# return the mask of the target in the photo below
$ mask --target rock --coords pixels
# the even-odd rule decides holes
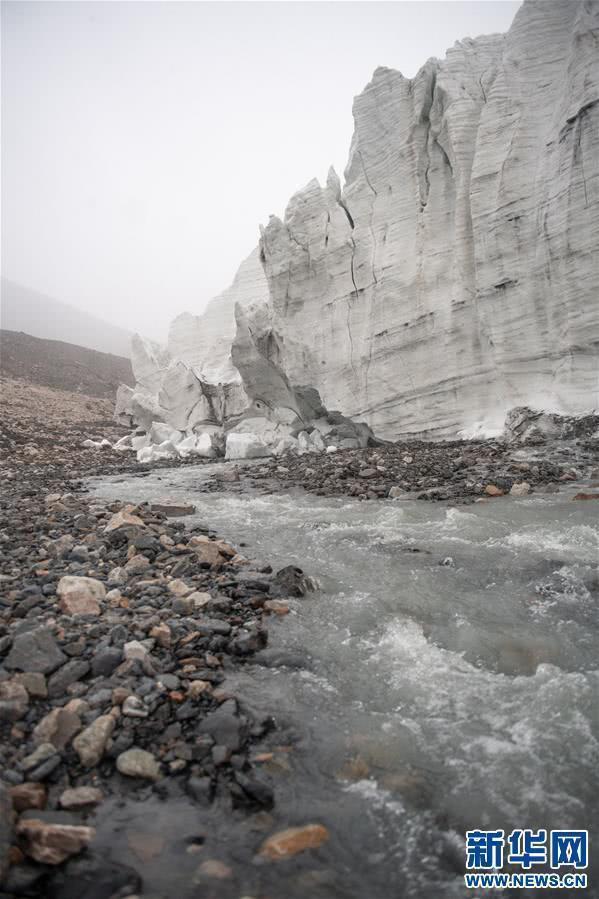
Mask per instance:
[[[208,714],[200,723],[198,729],[198,734],[209,734],[217,744],[223,745],[233,752],[240,750],[242,743],[242,735],[243,725],[236,713],[236,703],[232,700],[227,700],[217,710]]]
[[[111,517],[104,529],[105,534],[126,527],[145,527],[143,520],[138,516],[131,513],[125,510],[122,510]]]
[[[96,805],[102,801],[104,796],[101,790],[93,787],[81,786],[83,787],[70,788],[63,791],[60,796],[59,803],[62,808],[69,810],[78,810]]]
[[[585,501],[590,500],[599,499],[599,493],[592,493],[578,492],[573,498],[574,500],[581,501]]]
[[[268,456],[272,453],[269,447],[259,435],[248,433],[231,433],[227,436],[225,460],[240,459],[250,459]]]
[[[136,640],[125,643],[123,649],[125,660],[138,660],[142,661],[148,658],[148,649],[140,642]]]
[[[217,859],[205,859],[199,866],[194,877],[194,883],[199,879],[206,878],[216,880],[227,880],[233,877],[233,871],[228,865]]]
[[[30,697],[38,699],[47,697],[48,693],[47,685],[45,676],[38,672],[26,672],[19,673],[14,676],[13,680],[23,685]]]
[[[120,754],[117,758],[116,765],[119,772],[124,775],[130,777],[136,777],[152,781],[158,780],[161,776],[160,767],[156,759],[151,753],[139,748],[133,747]]]
[[[20,812],[32,809],[44,809],[46,805],[47,794],[46,789],[41,783],[25,782],[10,788],[10,794],[15,811]]]
[[[10,670],[17,669],[26,672],[36,672],[47,674],[52,672],[67,660],[66,656],[62,653],[50,631],[44,627],[38,629],[19,634],[15,637],[12,648],[4,663],[5,667]]]
[[[57,869],[50,882],[46,881],[45,892],[45,899],[118,899],[135,899],[141,892],[141,878],[134,869],[111,861],[104,852],[94,853],[89,849],[84,855],[73,857]]]
[[[144,574],[151,568],[151,563],[145,555],[137,554],[132,557],[126,564],[124,567],[128,577]]]
[[[193,587],[186,584],[183,580],[179,579],[175,579],[169,582],[168,587],[169,592],[176,596],[183,597],[193,592]]]
[[[504,495],[504,491],[500,488],[492,484],[487,484],[484,489],[485,494],[492,497],[498,497]]]
[[[29,701],[29,696],[26,688],[15,680],[0,681],[0,721],[13,722],[19,720],[25,713],[28,707]]]
[[[56,671],[48,680],[48,694],[51,698],[55,698],[64,694],[68,687],[83,678],[90,671],[90,664],[85,660],[81,660],[73,659]]]
[[[71,856],[80,852],[89,845],[95,835],[95,829],[90,827],[69,825],[60,823],[52,823],[32,818],[19,820],[16,831],[25,853],[36,861],[43,864],[56,865],[61,863]]]
[[[122,705],[122,712],[125,716],[137,718],[147,718],[149,713],[142,700],[135,696],[131,695],[125,699]]]
[[[198,538],[191,538],[189,545],[193,550],[197,557],[198,561],[205,565],[219,567],[223,564],[224,560],[217,545],[213,541],[201,542],[194,542]]]
[[[529,494],[531,488],[529,483],[525,482],[517,482],[512,485],[509,492],[511,496],[521,497]]]
[[[264,841],[259,850],[259,855],[270,860],[283,860],[304,851],[317,848],[324,844],[329,838],[328,830],[323,825],[317,824],[309,824],[299,827],[292,827],[278,832],[272,835]]]
[[[272,599],[264,602],[263,608],[266,613],[272,613],[279,616],[283,616],[289,613],[289,606],[281,600]]]
[[[122,649],[116,646],[109,646],[98,650],[94,655],[91,665],[92,676],[95,677],[101,676],[108,678],[123,659],[123,653]]]
[[[41,719],[34,729],[33,734],[34,740],[39,744],[51,744],[55,749],[62,750],[68,745],[71,740],[81,729],[82,725],[79,716],[75,713],[64,708],[58,708],[51,711]]]
[[[13,816],[11,795],[5,784],[0,781],[0,884],[4,884],[4,878],[8,870],[10,862],[10,849],[12,841],[13,831]]]
[[[300,597],[305,596],[308,591],[314,588],[312,582],[306,577],[301,569],[295,566],[287,566],[278,571],[274,578],[274,584],[280,592],[290,596]]]
[[[403,489],[397,486],[392,486],[389,490],[388,496],[393,499],[400,497],[406,492]]]
[[[73,747],[77,753],[83,767],[93,767],[98,764],[104,754],[109,739],[115,727],[115,718],[110,715],[102,715],[95,720],[73,740]]]
[[[151,505],[151,511],[161,513],[169,517],[180,517],[194,514],[196,511],[196,507],[190,503],[179,503],[175,501],[166,500],[158,502],[153,502]]]
[[[24,771],[29,772],[35,770],[39,766],[49,760],[57,758],[60,763],[60,757],[57,753],[56,747],[50,743],[41,743],[34,751],[22,759],[21,765]]]
[[[105,598],[106,592],[103,583],[93,578],[76,576],[63,576],[57,586],[57,594],[60,600],[59,604],[63,613],[70,615],[84,614],[99,615],[101,610],[100,601]]]

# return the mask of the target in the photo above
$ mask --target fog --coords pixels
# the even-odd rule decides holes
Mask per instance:
[[[507,30],[519,2],[310,2],[298,3],[226,2],[2,3],[2,275],[124,327],[164,340],[170,318],[184,309],[197,312],[232,280],[237,266],[257,242],[259,225],[272,213],[282,215],[290,195],[315,176],[323,181],[330,163],[342,174],[352,133],[351,98],[363,88],[377,64],[394,67],[411,77],[430,56],[439,56],[460,37]]]

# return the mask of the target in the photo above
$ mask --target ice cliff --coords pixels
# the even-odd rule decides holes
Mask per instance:
[[[142,426],[158,417],[183,433],[206,424],[263,416],[298,427],[332,409],[368,424],[382,438],[421,433],[436,438],[501,430],[508,410],[519,405],[576,416],[599,408],[599,2],[525,0],[508,34],[458,41],[442,61],[430,59],[412,80],[389,68],[379,68],[353,105],[355,129],[343,186],[332,169],[324,187],[314,180],[291,199],[282,220],[274,216],[262,230],[257,251],[243,263],[232,287],[213,302],[202,316],[181,316],[172,324],[167,354],[136,342],[132,358],[139,387],[120,402]]]

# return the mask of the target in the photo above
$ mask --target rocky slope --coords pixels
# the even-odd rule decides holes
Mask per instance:
[[[0,329],[0,374],[8,378],[17,378],[31,383],[94,397],[113,398],[116,390],[121,383],[129,385],[135,383],[129,359],[57,340],[42,339],[26,333]]]
[[[589,2],[525,0],[508,34],[458,41],[443,61],[430,59],[412,80],[391,69],[380,68],[354,104],[355,130],[343,187],[332,169],[324,187],[314,180],[292,198],[282,220],[273,216],[262,232],[258,251],[244,263],[231,290],[202,317],[184,316],[173,324],[167,362],[157,363],[157,351],[134,352],[134,368],[145,402],[130,394],[120,397],[119,411],[146,428],[157,418],[184,433],[244,415],[290,424],[293,439],[328,409],[368,423],[378,435],[392,440],[409,434],[438,438],[500,433],[508,410],[519,405],[573,415],[588,413],[599,407],[599,266],[596,259],[599,234],[599,5]],[[229,357],[228,345],[233,333],[229,309],[234,298],[236,329]]]

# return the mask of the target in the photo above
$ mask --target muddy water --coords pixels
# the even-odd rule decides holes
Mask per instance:
[[[133,831],[160,834],[159,851],[144,863],[144,897],[356,897],[365,898],[463,896],[464,832],[470,828],[596,828],[599,813],[599,533],[596,503],[572,503],[573,489],[562,495],[499,500],[459,508],[411,501],[364,502],[299,494],[206,494],[200,488],[213,466],[156,472],[145,478],[105,479],[90,485],[99,496],[139,501],[168,496],[190,499],[198,509],[196,517],[233,541],[246,543],[245,554],[280,566],[295,562],[320,581],[320,591],[292,603],[292,614],[270,625],[270,647],[294,653],[303,666],[274,669],[250,664],[228,681],[252,708],[276,714],[282,741],[294,749],[278,752],[269,767],[277,798],[273,816],[232,817],[223,809],[199,810],[183,798],[106,804],[98,815],[99,839],[115,859],[131,863],[131,852],[123,835]],[[331,830],[331,841],[320,850],[277,865],[256,864],[253,854],[265,835],[278,827],[320,821]],[[197,867],[204,858],[219,858],[233,868],[233,879],[216,883],[203,878]],[[200,832],[206,839],[196,853],[189,844]]]

